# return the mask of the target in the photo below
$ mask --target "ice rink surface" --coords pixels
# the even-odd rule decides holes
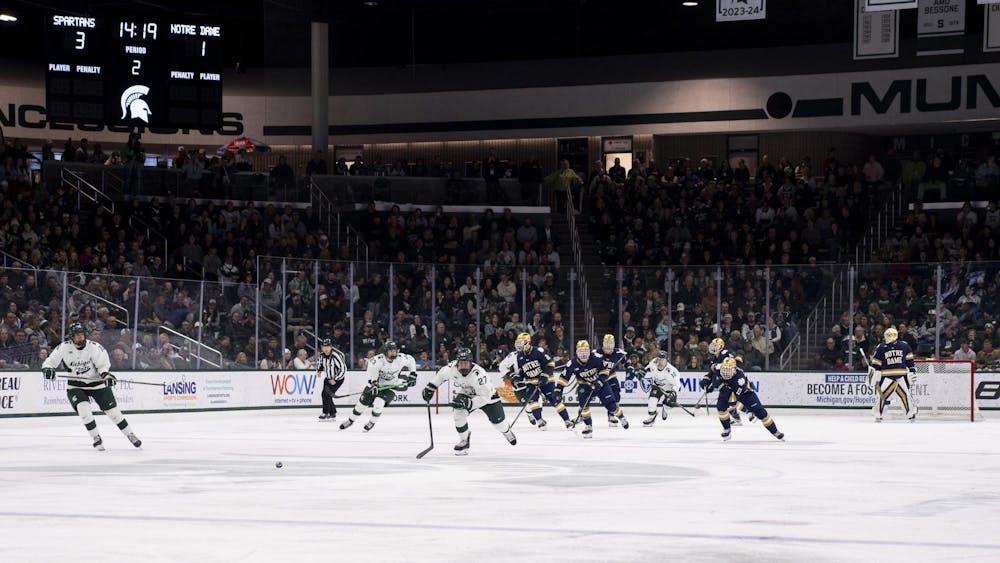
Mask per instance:
[[[693,419],[677,409],[653,428],[642,428],[643,408],[627,409],[632,429],[610,429],[603,414],[595,415],[595,439],[586,441],[562,426],[549,408],[547,433],[517,421],[518,444],[511,448],[479,412],[471,415],[472,447],[468,457],[453,456],[456,435],[448,408],[433,417],[437,447],[421,461],[414,456],[429,443],[425,409],[390,407],[372,433],[316,420],[318,409],[130,415],[128,419],[145,445],[136,451],[103,415],[97,418],[108,452],[96,452],[77,417],[0,419],[0,561],[186,561],[622,561],[665,561],[679,556],[689,561],[1000,561],[1000,500],[997,420],[975,423],[933,421],[872,423],[867,412],[772,411],[787,441],[778,443],[759,423],[735,428],[732,442],[721,443],[719,422],[703,412]]]

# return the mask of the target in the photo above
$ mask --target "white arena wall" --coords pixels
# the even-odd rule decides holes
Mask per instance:
[[[682,80],[638,83],[333,96],[329,97],[330,143],[337,144],[651,134],[727,133],[820,130],[876,130],[881,127],[952,127],[995,119],[1000,102],[1000,63],[860,72]],[[146,143],[210,145],[240,133],[277,145],[310,144],[311,99],[301,95],[258,94],[251,84],[225,88],[223,126],[217,131],[152,130],[143,137]],[[125,129],[50,123],[45,116],[43,82],[12,78],[0,84],[0,122],[8,137],[40,140],[87,137],[93,142],[120,142]]]
[[[114,391],[120,407],[126,412],[159,412],[320,407],[322,382],[314,372],[290,371],[125,371],[116,373],[120,380]],[[865,375],[860,373],[784,372],[750,372],[749,377],[766,407],[839,409],[870,408],[875,400],[871,388],[864,383]],[[7,417],[72,414],[66,396],[66,379],[46,381],[37,370],[0,372],[0,418]],[[1000,409],[1000,373],[976,373],[977,402],[981,410]],[[648,382],[625,381],[624,373],[620,373],[623,406],[646,405]],[[697,385],[702,373],[681,373],[681,390],[678,394],[680,403],[692,405],[703,394]],[[398,394],[393,406],[422,406],[421,391],[434,372],[419,372],[417,386]],[[364,372],[351,371],[339,394],[359,393],[368,381]],[[927,383],[918,381],[912,391],[918,405],[930,399]],[[512,390],[503,386],[498,372],[492,376],[506,404],[516,403]],[[439,403],[447,405],[452,389],[446,384],[441,388]],[[339,406],[350,406],[356,401],[357,395],[336,400]],[[165,385],[135,385],[126,381],[158,382]],[[709,394],[710,405],[714,403],[716,393]],[[575,395],[567,395],[567,403],[571,403]]]

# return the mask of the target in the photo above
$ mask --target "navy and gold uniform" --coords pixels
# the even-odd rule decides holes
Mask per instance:
[[[517,382],[514,387],[523,387],[523,394],[528,403],[527,409],[538,428],[544,430],[547,424],[542,417],[543,399],[549,401],[569,429],[573,427],[563,401],[563,391],[568,381],[563,377],[554,377],[555,362],[543,349],[532,345],[531,336],[527,333],[520,333],[515,342],[518,352],[516,373],[514,377]]]
[[[743,357],[737,352],[732,351],[725,347],[725,341],[720,338],[716,338],[709,344],[709,362],[708,371],[702,380],[702,387],[711,391],[710,382],[716,381],[721,369],[722,362],[727,358],[735,358],[737,365],[741,370],[743,366]],[[730,394],[728,400],[731,407],[729,410],[732,417],[733,424],[738,425],[742,424],[739,412],[741,409],[751,415],[750,421],[753,422],[753,414],[745,408],[745,405],[739,403],[735,395]]]
[[[879,344],[873,352],[868,374],[868,383],[873,386],[877,396],[872,410],[876,422],[880,422],[888,399],[894,393],[898,395],[906,412],[906,417],[911,421],[915,419],[917,408],[913,402],[910,392],[916,374],[913,350],[905,341],[898,340],[898,331],[891,326],[884,331],[884,342]]]
[[[729,394],[733,395],[743,404],[747,411],[752,413],[759,418],[766,429],[779,440],[783,440],[784,435],[769,416],[749,382],[743,370],[737,366],[736,358],[729,358],[723,359],[718,374],[714,379],[714,383],[719,389],[717,404],[718,415],[723,428],[722,437],[725,442],[731,438],[731,418],[729,413],[732,407],[729,401]]]
[[[624,350],[615,346],[615,337],[610,334],[604,334],[602,341],[602,349],[592,353],[602,361],[607,381],[607,385],[615,404],[620,403],[621,399],[620,383],[617,377],[616,371],[620,365],[626,371],[627,379],[632,379],[636,377],[635,367]],[[617,424],[616,416],[609,410],[609,421],[613,427]]]
[[[614,397],[614,393],[610,387],[605,362],[596,354],[592,354],[589,343],[583,339],[576,344],[576,357],[570,362],[565,374],[569,378],[575,377],[578,384],[579,410],[579,417],[586,425],[582,433],[584,438],[592,438],[592,419],[589,406],[591,399],[598,398],[609,413],[609,419],[613,416],[620,420],[624,428],[628,429],[628,423]]]

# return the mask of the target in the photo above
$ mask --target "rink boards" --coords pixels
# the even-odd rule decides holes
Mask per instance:
[[[119,407],[128,412],[192,411],[238,409],[306,407],[320,406],[323,381],[313,372],[291,371],[138,371],[118,373],[119,382],[115,389]],[[751,381],[766,406],[845,409],[870,407],[874,400],[872,389],[864,383],[865,374],[856,373],[788,372],[750,372]],[[39,372],[0,372],[0,417],[70,413],[64,378],[46,382]],[[974,392],[979,409],[1000,409],[1000,373],[977,372]],[[933,385],[928,381],[918,381],[912,392],[918,405],[933,400],[932,393],[947,393],[952,399],[970,394],[969,385]],[[649,381],[627,381],[620,373],[623,406],[646,404],[649,390]],[[690,405],[703,397],[698,385],[701,373],[681,373],[681,388],[678,394],[679,403]],[[420,372],[416,387],[398,393],[393,406],[423,405],[420,393],[434,372]],[[368,379],[364,372],[349,372],[345,383],[338,392],[342,395],[360,393]],[[505,403],[517,403],[513,392],[503,384],[499,374],[492,376]],[[441,389],[435,402],[446,405],[453,392],[447,382]],[[337,405],[351,405],[357,400],[357,395],[337,399]],[[577,398],[572,386],[566,396],[567,405],[574,403]],[[710,393],[707,400],[714,405],[716,393]],[[137,385],[131,381],[161,384],[157,385]]]

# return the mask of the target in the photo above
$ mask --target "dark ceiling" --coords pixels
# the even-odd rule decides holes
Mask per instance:
[[[0,25],[0,56],[42,60],[45,50],[39,43],[45,13],[56,12],[112,17],[129,14],[160,17],[181,14],[221,20],[227,27],[227,66],[241,60],[249,67],[307,67],[309,58],[309,21],[317,20],[330,22],[330,63],[336,67],[425,65],[505,60],[546,59],[741,48],[851,42],[852,34],[852,0],[768,0],[767,20],[717,24],[714,19],[715,0],[702,0],[696,8],[683,7],[680,0],[492,0],[328,0],[270,0],[178,2],[174,0],[130,2],[85,2],[0,0],[0,11],[12,11],[20,18],[16,24]],[[915,33],[915,9],[902,14],[901,28],[903,39]],[[981,10],[969,9],[967,27],[974,34],[982,27]]]

